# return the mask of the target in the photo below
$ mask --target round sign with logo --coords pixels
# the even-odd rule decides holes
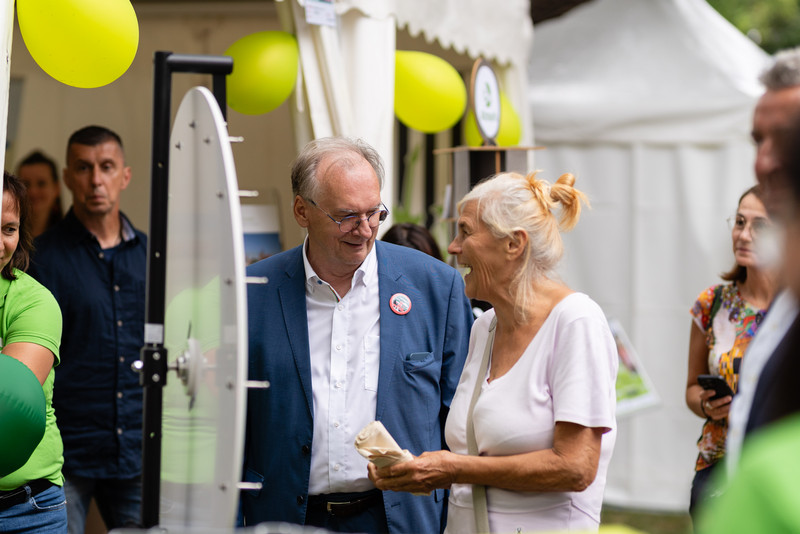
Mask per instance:
[[[499,132],[501,109],[501,103],[499,87],[496,75],[490,64],[483,59],[478,59],[473,66],[471,77],[470,98],[470,107],[474,114],[478,129],[484,141],[484,145],[496,145],[495,140]]]

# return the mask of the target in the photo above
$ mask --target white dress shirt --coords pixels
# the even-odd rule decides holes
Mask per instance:
[[[367,460],[358,453],[354,445],[355,436],[362,428],[375,419],[380,352],[379,331],[379,289],[376,254],[374,246],[353,276],[350,290],[341,298],[328,283],[318,277],[308,261],[306,250],[307,242],[303,248],[306,282],[306,296],[313,398],[313,437],[309,494],[365,491],[375,487],[367,476]]]
[[[726,438],[726,462],[728,475],[732,476],[736,469],[740,457],[746,429],[754,397],[762,370],[795,319],[798,313],[798,303],[790,291],[784,289],[774,299],[763,321],[749,345],[742,360],[737,390],[732,402],[728,417],[728,426]]]

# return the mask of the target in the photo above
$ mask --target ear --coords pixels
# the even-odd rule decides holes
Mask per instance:
[[[528,233],[522,230],[515,230],[506,240],[505,246],[508,257],[513,260],[522,256],[527,246],[528,240]]]
[[[310,206],[306,201],[306,200],[299,195],[296,195],[294,200],[293,209],[293,214],[296,220],[300,227],[306,228],[310,225],[308,217],[308,213]]]
[[[123,189],[123,190],[127,188],[130,182],[132,173],[131,172],[131,167],[127,166],[123,169],[122,185],[121,189]]]

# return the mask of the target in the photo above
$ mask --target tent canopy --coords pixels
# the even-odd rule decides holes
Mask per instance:
[[[530,92],[537,138],[552,141],[583,140],[675,142],[713,142],[749,134],[750,111],[753,98],[762,92],[756,77],[766,64],[767,55],[720,16],[705,2],[694,0],[653,0],[646,2],[629,2],[617,0],[596,0],[575,8],[565,16],[539,25],[530,65]]]

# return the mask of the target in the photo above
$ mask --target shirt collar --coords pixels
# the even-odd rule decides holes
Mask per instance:
[[[66,227],[70,229],[70,234],[78,241],[84,239],[96,240],[95,236],[77,219],[71,206],[64,218],[63,224],[67,225]],[[120,211],[119,213],[121,225],[121,234],[123,242],[127,242],[137,237],[134,227],[126,216]]]
[[[377,278],[377,260],[375,243],[373,241],[373,246],[363,262],[357,269],[354,274],[353,281],[354,286],[358,284],[366,286],[374,282]],[[306,279],[306,284],[312,288],[320,283],[327,283],[318,276],[309,262],[307,256],[308,236],[306,236],[302,248],[302,253]]]

